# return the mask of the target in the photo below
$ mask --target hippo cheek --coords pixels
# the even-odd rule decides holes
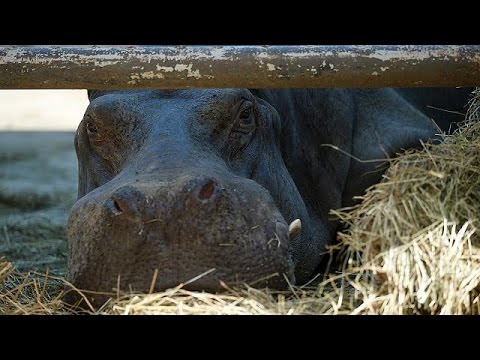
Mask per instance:
[[[80,199],[71,211],[68,228],[69,245],[68,280],[79,288],[103,292],[110,292],[119,285],[122,290],[148,291],[156,274],[155,290],[162,290],[198,278],[184,286],[189,289],[215,291],[222,288],[221,282],[231,285],[245,283],[262,287],[283,288],[287,286],[286,278],[294,283],[294,269],[290,254],[289,227],[266,190],[241,191],[239,186],[221,186],[206,179],[199,180],[195,179],[175,191],[158,189],[148,184],[123,187],[112,192],[94,192]]]

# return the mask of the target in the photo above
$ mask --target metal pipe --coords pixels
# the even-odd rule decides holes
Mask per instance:
[[[421,87],[480,86],[480,46],[420,45],[404,46],[370,45],[366,46],[0,46],[0,89],[30,88],[34,89],[105,89],[242,87],[251,88],[286,88],[303,87],[307,88],[350,87]]]

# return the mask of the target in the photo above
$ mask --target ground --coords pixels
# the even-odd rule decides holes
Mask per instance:
[[[13,262],[20,271],[30,270],[49,271],[59,275],[64,275],[66,264],[66,237],[65,228],[68,217],[68,212],[76,199],[77,185],[77,163],[73,143],[74,132],[88,103],[85,90],[39,90],[9,91],[1,90],[0,95],[0,255]]]

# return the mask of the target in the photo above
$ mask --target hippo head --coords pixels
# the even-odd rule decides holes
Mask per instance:
[[[245,89],[204,89],[196,90],[89,91],[90,104],[76,133],[75,142],[79,165],[79,198],[71,211],[68,224],[69,253],[68,260],[68,279],[80,289],[111,292],[119,283],[121,289],[148,290],[156,273],[155,290],[176,286],[200,275],[205,275],[185,286],[191,289],[220,290],[222,281],[227,284],[245,283],[282,289],[289,283],[306,281],[314,269],[302,257],[307,256],[296,245],[306,242],[315,230],[309,225],[307,209],[284,163],[280,149],[280,118],[274,107]],[[303,221],[303,229],[299,229],[297,218]]]

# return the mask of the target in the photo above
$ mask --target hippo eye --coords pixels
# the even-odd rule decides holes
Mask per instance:
[[[253,113],[252,108],[250,107],[245,108],[247,109],[242,110],[242,111],[240,114],[240,119],[243,121],[241,122],[247,123],[251,122],[252,118],[251,116]]]
[[[92,123],[91,122],[87,122],[86,126],[87,132],[90,135],[95,135],[98,131],[97,127]]]
[[[248,133],[252,131],[254,127],[255,123],[255,116],[252,102],[248,101],[245,101],[242,105],[239,112],[238,117],[238,125],[236,130],[243,133]]]

